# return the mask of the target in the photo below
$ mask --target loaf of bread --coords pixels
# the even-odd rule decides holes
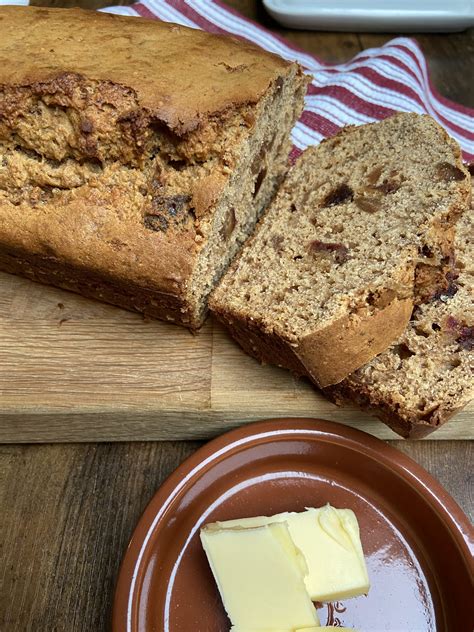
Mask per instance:
[[[298,64],[291,64],[248,43],[166,23],[78,10],[0,7],[0,269],[197,329],[206,315],[208,295],[247,236],[286,172],[290,145],[289,132],[302,109],[307,80]]]
[[[426,303],[415,307],[409,326],[394,345],[340,383],[325,390],[326,394],[336,403],[353,402],[365,409],[373,411],[395,431],[405,437],[423,437],[436,429],[474,398],[474,219],[472,210],[462,217],[456,228],[455,248],[456,264],[454,271],[447,275],[448,286],[445,290],[437,291]]]
[[[384,350],[402,334],[411,316],[415,295],[422,294],[437,281],[436,270],[451,258],[455,222],[469,204],[470,184],[467,170],[463,167],[459,147],[432,118],[413,114],[398,114],[379,123],[349,128],[302,155],[289,173],[272,205],[261,221],[255,233],[224,277],[210,299],[211,309],[248,353],[262,361],[286,367],[298,374],[306,374],[321,387],[337,383]]]

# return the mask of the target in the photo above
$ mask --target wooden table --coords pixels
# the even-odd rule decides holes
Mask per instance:
[[[80,630],[90,632],[107,628],[115,580],[122,555],[136,523],[147,503],[164,478],[184,459],[199,447],[199,442],[175,442],[0,446],[0,631],[69,632]],[[474,31],[462,34],[417,36],[428,58],[433,80],[442,94],[469,106],[474,106],[474,85],[472,81],[474,62]],[[472,472],[473,456],[472,443],[468,441],[425,441],[419,442],[390,441],[394,446],[411,456],[438,478],[473,520],[474,514]],[[329,61],[344,61],[365,48],[379,45],[391,37],[387,35],[343,34],[284,31],[268,18],[256,0],[233,0],[230,4],[245,14],[280,32],[304,48]],[[36,5],[97,7],[106,5],[95,0],[34,0]]]

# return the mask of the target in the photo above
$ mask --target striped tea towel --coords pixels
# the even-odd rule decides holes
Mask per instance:
[[[441,96],[434,88],[429,77],[426,60],[416,41],[410,38],[399,37],[378,48],[365,50],[345,64],[328,64],[245,18],[219,0],[144,0],[130,6],[107,7],[107,12],[169,21],[215,33],[229,34],[249,40],[289,60],[297,61],[314,77],[308,90],[304,112],[292,132],[295,155],[309,146],[319,143],[323,138],[334,135],[343,125],[365,123],[382,119],[397,111],[408,111],[430,114],[460,143],[465,161],[474,161],[474,110],[455,103]],[[27,4],[28,0],[6,1],[0,0],[0,4]]]

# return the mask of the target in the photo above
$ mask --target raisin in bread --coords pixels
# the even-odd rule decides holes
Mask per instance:
[[[354,402],[365,409],[372,410],[395,431],[405,437],[423,437],[437,428],[468,403],[474,396],[474,349],[474,218],[472,210],[462,217],[456,228],[455,248],[456,258],[455,272],[448,275],[449,287],[435,293],[428,302],[415,307],[409,326],[395,344],[337,385],[324,390],[335,403]]]
[[[436,268],[452,253],[453,225],[469,203],[470,183],[458,146],[432,118],[414,114],[398,114],[380,123],[348,128],[302,155],[288,175],[254,235],[224,277],[211,298],[211,309],[248,353],[263,361],[286,367],[299,374],[308,374],[319,387],[337,383],[385,349],[402,334],[412,313],[415,290],[415,271],[419,265]]]
[[[78,10],[0,7],[0,268],[147,314],[197,328],[206,316],[207,296],[251,230],[286,171],[290,147],[289,132],[302,109],[307,80],[298,64],[291,64],[248,43],[162,22]]]

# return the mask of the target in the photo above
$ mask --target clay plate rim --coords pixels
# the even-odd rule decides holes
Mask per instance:
[[[383,441],[360,430],[335,422],[313,418],[278,418],[254,422],[232,430],[208,442],[180,464],[161,485],[149,503],[138,522],[124,556],[119,572],[114,598],[112,614],[112,632],[136,632],[134,628],[127,628],[129,602],[135,608],[140,596],[137,588],[141,565],[146,556],[147,551],[144,541],[151,535],[150,528],[166,502],[179,487],[181,492],[192,480],[185,481],[187,476],[207,459],[224,448],[242,440],[254,437],[257,442],[265,442],[265,437],[257,439],[257,435],[282,430],[310,430],[320,435],[319,441],[338,443],[373,459],[396,472],[410,485],[426,498],[442,520],[465,560],[467,568],[472,567],[472,560],[474,552],[474,538],[471,523],[457,503],[434,477],[414,460]],[[159,524],[159,520],[155,523],[155,529]],[[311,440],[315,440],[314,434]]]

